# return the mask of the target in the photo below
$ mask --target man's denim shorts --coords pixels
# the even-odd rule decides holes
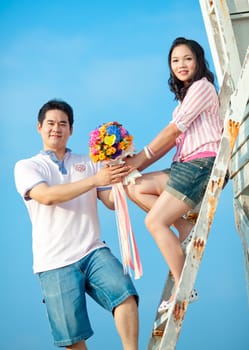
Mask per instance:
[[[189,207],[194,208],[203,198],[212,170],[215,159],[215,157],[209,157],[205,158],[200,158],[186,162],[173,162],[170,169],[166,169],[163,171],[169,174],[169,179],[166,185],[166,191],[170,193],[175,197],[185,202]]]
[[[119,261],[111,252],[109,248],[104,247],[96,250],[86,256],[76,263],[60,268],[44,272],[38,274],[46,307],[52,333],[54,338],[54,342],[56,346],[63,347],[73,344],[90,337],[93,333],[88,316],[85,293],[87,293],[100,305],[113,313],[114,308],[123,302],[130,296],[135,296],[138,303],[138,295],[129,275],[124,274],[122,265]]]

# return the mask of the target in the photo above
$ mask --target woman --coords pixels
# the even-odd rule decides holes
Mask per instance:
[[[219,101],[214,85],[214,76],[208,68],[203,48],[196,41],[178,37],[173,43],[169,52],[168,61],[170,71],[169,86],[179,103],[173,113],[172,121],[139,153],[135,156],[126,160],[128,164],[142,170],[164,155],[175,146],[176,151],[170,168],[163,171],[148,173],[137,179],[135,185],[129,185],[127,191],[130,198],[148,213],[145,220],[146,227],[152,235],[158,246],[173,275],[175,283],[174,292],[167,301],[163,301],[159,307],[159,312],[164,312],[172,305],[179,282],[185,259],[183,247],[189,239],[188,235],[194,225],[182,217],[202,201],[220,142],[223,125],[219,115]],[[189,303],[197,298],[197,293],[191,293]],[[172,231],[171,226],[175,226],[179,233],[179,238]]]

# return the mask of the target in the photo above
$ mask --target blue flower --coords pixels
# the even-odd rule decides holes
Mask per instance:
[[[111,125],[107,127],[106,130],[107,134],[110,135],[115,135],[116,137],[116,141],[115,141],[116,143],[120,142],[121,138],[121,134],[120,129],[118,126],[114,125]]]

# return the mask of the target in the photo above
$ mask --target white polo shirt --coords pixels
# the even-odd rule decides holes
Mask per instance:
[[[80,155],[72,154],[69,150],[65,156],[63,162],[65,171],[59,170],[59,166],[52,160],[50,155],[41,153],[31,158],[18,161],[15,167],[15,178],[17,190],[23,198],[28,210],[32,224],[33,271],[36,273],[49,270],[65,266],[75,262],[94,250],[105,245],[100,238],[100,232],[99,221],[97,211],[97,190],[93,189],[82,195],[72,200],[60,204],[49,206],[41,204],[36,201],[26,197],[26,193],[36,185],[42,182],[46,182],[50,186],[69,183],[77,181],[86,178],[95,174],[99,167],[91,161],[89,157]]]

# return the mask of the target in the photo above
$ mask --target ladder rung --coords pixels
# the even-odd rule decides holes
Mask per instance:
[[[152,336],[162,337],[164,332],[164,330],[155,329],[154,331],[153,329]]]
[[[154,330],[159,329],[159,327],[162,327],[163,323],[164,325],[167,320],[169,316],[169,312],[166,312],[160,315],[159,316],[154,322]]]

